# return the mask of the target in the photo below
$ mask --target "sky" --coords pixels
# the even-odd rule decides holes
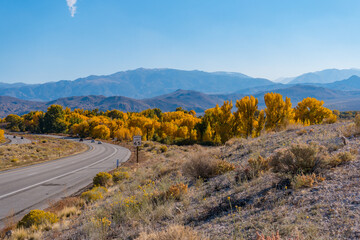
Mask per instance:
[[[330,68],[360,68],[360,1],[354,0],[191,0],[0,0],[0,82],[11,83],[15,82],[36,83],[63,80],[72,80],[90,75],[103,75],[136,68],[172,68],[190,70],[241,72],[250,76],[267,78],[272,80],[282,77],[299,75],[303,73]]]

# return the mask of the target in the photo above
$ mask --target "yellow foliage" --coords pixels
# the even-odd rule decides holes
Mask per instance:
[[[18,224],[18,227],[23,227],[28,228],[32,226],[38,226],[44,224],[53,224],[57,222],[58,220],[57,216],[55,214],[41,210],[35,209],[36,210],[32,210],[27,214],[26,214]]]
[[[212,137],[213,133],[211,132],[213,132],[211,128],[210,124],[208,124],[206,129],[203,135],[203,139],[201,139],[205,142],[209,142],[212,141]]]
[[[100,199],[103,199],[103,193],[104,195],[107,191],[108,190],[104,187],[94,187],[94,188],[81,194],[81,197],[87,202],[91,202],[96,201]]]
[[[123,140],[128,141],[132,140],[132,136],[129,129],[125,128],[121,128],[117,130],[116,130],[113,135],[114,139],[115,137],[119,140]]]
[[[294,115],[290,98],[286,97],[286,99],[284,102],[282,95],[277,93],[268,93],[264,95],[264,98],[266,106],[265,112],[266,114],[266,129],[269,130],[280,129],[284,127],[288,124],[291,119],[293,119]]]
[[[1,142],[5,139],[4,134],[4,130],[0,129],[0,142]]]
[[[257,135],[255,129],[258,128],[257,132],[260,132],[259,129],[262,129],[263,124],[262,126],[263,121],[261,118],[261,120],[255,115],[258,110],[258,99],[252,96],[248,97],[248,95],[240,100],[237,100],[236,103],[237,110],[235,114],[235,120],[236,134],[242,136],[246,138],[250,137],[254,135]],[[261,114],[262,118],[263,114]]]
[[[336,121],[336,117],[330,109],[323,107],[324,102],[318,100],[314,98],[304,98],[301,102],[299,102],[295,109],[295,120],[299,120],[305,124],[310,124],[310,125],[323,123],[323,120],[328,118],[329,119],[333,119],[333,121]]]
[[[95,127],[94,127],[91,133],[91,134],[93,138],[108,139],[110,136],[110,130],[107,126],[103,125],[99,125]]]

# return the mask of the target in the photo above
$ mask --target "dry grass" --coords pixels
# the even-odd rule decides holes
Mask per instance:
[[[188,240],[204,240],[208,239],[204,237],[189,227],[186,227],[178,225],[174,225],[170,226],[166,229],[162,231],[149,233],[144,232],[140,234],[140,236],[135,240]]]
[[[188,176],[194,179],[202,178],[203,179],[207,179],[219,175],[226,173],[235,169],[234,165],[224,160],[219,160],[220,153],[216,151],[208,151],[201,153],[197,153],[192,156],[191,159],[186,162],[183,167],[183,171],[184,175]]]
[[[31,139],[33,142],[29,144],[12,145],[8,145],[0,146],[0,170],[5,170],[34,164],[57,159],[76,154],[86,151],[88,148],[86,145],[79,143],[71,141],[60,139],[39,136],[27,135],[26,134],[26,138]]]

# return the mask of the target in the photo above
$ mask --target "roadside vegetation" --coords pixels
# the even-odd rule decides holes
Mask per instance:
[[[360,187],[358,183],[360,163],[358,153],[360,124],[356,120],[352,123],[345,122],[284,129],[277,132],[269,132],[257,138],[232,138],[223,145],[210,147],[198,145],[188,146],[165,145],[154,142],[145,142],[140,152],[140,164],[133,158],[111,173],[100,173],[94,177],[94,186],[79,196],[62,202],[75,202],[70,204],[58,203],[64,207],[50,207],[47,211],[56,215],[58,222],[37,228],[17,227],[14,233],[27,231],[29,235],[36,235],[40,239],[155,239],[259,239],[355,239],[359,237],[358,227],[360,222],[359,204],[357,198]],[[352,135],[343,136],[351,131]],[[163,151],[164,146],[168,149]]]
[[[68,156],[86,151],[88,148],[86,145],[76,142],[53,138],[41,136],[27,135],[22,135],[33,142],[26,144],[20,144],[6,145],[0,146],[0,170],[3,170],[15,168],[52,160]]]

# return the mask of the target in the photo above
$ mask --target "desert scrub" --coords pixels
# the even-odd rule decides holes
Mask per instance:
[[[35,209],[37,210],[32,210],[22,218],[22,220],[18,222],[18,227],[23,227],[28,228],[34,225],[35,226],[44,225],[42,224],[47,224],[51,225],[57,222],[58,220],[57,216],[55,214],[48,212],[46,212],[42,210],[39,210]]]
[[[93,179],[93,185],[96,186],[108,187],[109,186],[112,184],[112,175],[106,172],[99,172]]]
[[[331,157],[328,162],[329,167],[335,167],[344,163],[346,163],[354,160],[355,159],[354,155],[350,152],[340,152],[333,156]]]
[[[170,219],[173,217],[174,197],[170,197],[170,191],[169,194],[169,198],[167,198],[167,190],[169,190],[168,184],[169,180],[166,178],[166,184],[158,183],[158,185],[153,181],[149,180],[145,185],[138,185],[136,189],[132,189],[127,195],[121,192],[113,196],[111,200],[112,214],[114,222],[118,224],[129,223],[143,224],[160,220],[165,218]],[[176,186],[180,192],[180,198],[184,192],[184,187],[180,185]],[[172,190],[176,195],[176,189]]]
[[[328,158],[328,154],[322,149],[318,147],[313,145],[301,144],[296,144],[288,148],[284,148],[277,151],[270,158],[270,165],[273,171],[277,173],[289,174],[294,175],[302,173],[305,174],[312,173],[316,171],[321,167],[323,167],[326,163]]]
[[[202,153],[198,154],[195,154],[190,160],[185,163],[183,167],[183,171],[184,175],[194,178],[199,178],[206,179],[234,170],[235,166],[231,163],[224,160],[220,160],[216,159],[216,155],[209,153]]]
[[[173,198],[177,200],[179,200],[186,194],[188,189],[188,185],[186,185],[183,183],[178,183],[178,184],[170,186],[170,187],[166,193],[167,197],[169,198]]]
[[[262,173],[267,171],[270,169],[269,160],[269,159],[264,158],[261,156],[257,157],[259,158],[250,158],[248,161],[249,169],[250,167],[253,177],[258,176]]]
[[[164,145],[160,147],[160,150],[162,153],[167,152],[168,149],[167,146]]]
[[[140,236],[135,240],[189,240],[207,240],[207,238],[206,238],[194,230],[192,228],[179,225],[171,225],[166,229],[162,231],[154,232],[149,233],[145,232],[140,233]]]
[[[116,183],[130,178],[130,176],[128,172],[124,171],[125,172],[118,171],[116,172],[114,172],[112,176],[112,179],[114,183]]]
[[[323,177],[319,176],[318,176],[314,173],[312,174],[306,175],[304,174],[296,175],[293,179],[291,184],[294,189],[305,188],[310,188],[319,183],[325,180]]]
[[[91,202],[96,201],[100,199],[103,199],[103,195],[107,192],[107,189],[104,187],[98,186],[99,187],[94,187],[94,188],[81,194],[81,197],[87,202]]]
[[[90,234],[94,239],[94,237],[97,239],[107,239],[107,235],[110,228],[111,222],[107,217],[99,218],[92,217],[90,221],[91,227],[91,234]]]

